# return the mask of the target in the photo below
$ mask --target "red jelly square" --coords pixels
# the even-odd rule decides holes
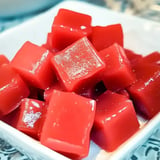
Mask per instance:
[[[0,66],[4,64],[8,64],[9,62],[8,58],[4,55],[0,55]]]
[[[20,105],[21,100],[29,95],[29,90],[27,86],[18,74],[14,72],[14,71],[11,67],[11,66],[7,64],[4,64],[0,66],[0,76],[1,74],[0,83],[0,114],[5,115],[9,113],[15,109]]]
[[[54,56],[51,60],[54,68],[60,80],[61,80],[67,91],[74,91],[78,90],[83,87],[85,88],[89,88],[89,87],[94,85],[100,80],[100,76],[99,76],[103,71],[105,67],[105,65],[99,57],[96,52],[92,45],[86,37],[82,38],[71,45],[69,46],[65,49]]]
[[[95,118],[94,124],[91,136],[94,142],[107,151],[113,151],[129,138],[138,130],[139,126],[139,125],[133,105],[131,100],[130,100],[125,96],[112,92],[108,90],[97,99],[97,104]]]
[[[52,47],[58,50],[62,50],[63,49],[77,40],[85,36],[89,36],[90,35],[92,30],[91,23],[91,16],[73,11],[65,9],[60,9],[54,20],[52,27]]]
[[[122,47],[117,44],[113,44],[113,45],[99,52],[99,55],[105,63],[106,64],[106,68],[103,75],[103,81],[107,89],[113,90],[117,90],[125,88],[132,84],[135,80],[135,76],[133,72],[129,61],[125,54],[125,53]]]
[[[88,155],[90,139],[90,133],[93,123],[95,114],[96,104],[94,100],[80,96],[72,92],[64,92],[56,90],[54,90],[51,96],[48,107],[46,115],[46,119],[45,119],[41,134],[41,136],[40,140],[42,144],[71,158],[80,158],[84,157]]]
[[[45,103],[42,101],[41,101],[34,99],[25,98],[22,102],[19,109],[17,116],[17,119],[16,128],[21,131],[29,135],[34,138],[39,139],[40,130],[42,123],[43,115],[44,117],[43,113],[45,109]]]
[[[136,108],[138,112],[144,116],[145,118],[149,119],[156,115],[160,110],[160,92],[159,88],[160,80],[160,67],[159,65],[155,65],[148,63],[143,63],[143,60],[142,62],[137,64],[134,68],[136,75],[137,79],[135,83],[134,83],[129,87],[128,88],[129,93],[133,100]]]
[[[113,24],[115,25],[100,26],[96,26],[92,27],[91,41],[95,48],[99,51],[106,48],[115,43],[117,43],[123,47],[123,32],[121,24]]]
[[[12,67],[23,77],[25,81],[26,81],[32,86],[42,89],[44,89],[48,87],[52,84],[54,78],[54,74],[52,68],[51,70],[51,65],[50,60],[52,56],[52,52],[51,54],[49,51],[42,47],[40,47],[30,42],[25,42],[24,44],[16,54],[12,61],[11,62]]]
[[[139,62],[142,58],[142,55],[138,54],[133,51],[128,49],[124,49],[126,55],[132,66],[134,66],[134,64],[138,63],[138,60]]]
[[[160,65],[160,52],[154,51],[156,52],[153,52],[144,57],[143,56],[143,60],[142,58],[143,63],[150,63]]]

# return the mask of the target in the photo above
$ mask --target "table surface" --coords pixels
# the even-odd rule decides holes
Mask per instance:
[[[155,0],[155,3],[149,7],[145,10],[145,9],[140,12],[137,12],[135,7],[134,9],[129,2],[130,1],[124,0],[112,0],[112,4],[110,4],[109,5],[109,1],[105,0],[108,4],[104,1],[102,0],[96,1],[98,0],[80,0],[82,1],[86,1],[90,3],[93,3],[97,5],[105,7],[109,7],[114,10],[128,14],[132,14],[141,17],[155,21],[160,22],[160,0]],[[129,160],[160,160],[160,129],[158,129],[142,146],[138,147],[130,157]],[[3,160],[31,160],[32,158],[17,150],[9,144],[2,139],[0,139],[0,159]],[[0,19],[0,34],[9,28],[10,28],[24,22],[25,21],[40,13],[35,13],[26,16],[22,16],[9,19]]]

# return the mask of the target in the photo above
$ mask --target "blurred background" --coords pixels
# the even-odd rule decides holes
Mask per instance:
[[[31,18],[36,15],[43,12],[48,9],[61,2],[62,0],[12,0],[0,0],[0,32],[1,32],[9,28],[25,21],[30,18]],[[156,21],[160,21],[160,0],[73,0],[76,1],[85,1],[88,3],[90,3],[108,8],[119,12],[123,12],[127,14],[131,14],[142,17],[152,20]],[[63,1],[67,1],[68,0],[63,0]]]

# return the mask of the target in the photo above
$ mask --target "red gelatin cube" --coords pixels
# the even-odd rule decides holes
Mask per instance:
[[[150,63],[160,65],[160,52],[154,51],[156,52],[153,52],[148,55],[144,57],[143,57],[142,61],[144,62],[142,63]]]
[[[87,156],[89,150],[90,134],[91,129],[93,124],[95,114],[96,104],[94,100],[80,96],[72,92],[64,92],[56,90],[54,90],[50,99],[46,115],[46,119],[45,119],[41,134],[41,136],[40,140],[42,144],[71,158],[79,158]]]
[[[160,68],[160,66],[148,63],[143,63],[143,61],[140,61],[140,62],[135,65],[134,65],[133,69],[136,76],[136,81],[140,81],[141,80],[145,82],[146,80],[146,82],[155,74],[153,73],[158,73]]]
[[[112,92],[108,90],[97,99],[97,104],[95,118],[93,129],[91,135],[93,141],[98,145],[105,150],[110,152],[113,151],[123,143],[129,138],[137,131],[139,127],[139,123],[137,119],[135,111],[131,100],[130,100],[125,96]]]
[[[79,40],[54,56],[51,60],[53,65],[53,67],[57,73],[58,76],[60,81],[62,82],[65,87],[67,91],[74,91],[78,90],[82,88],[88,88],[91,86],[95,85],[100,79],[100,75],[103,71],[105,67],[105,65],[103,62],[99,57],[94,49],[92,45],[86,37],[84,37]]]
[[[17,115],[18,119],[17,118],[16,128],[21,131],[34,138],[39,139],[40,133],[40,128],[42,124],[42,120],[43,114],[45,107],[45,103],[42,101],[41,101],[34,99],[24,98],[20,106],[19,111]]]
[[[42,47],[40,47],[30,42],[25,42],[24,44],[16,54],[12,61],[11,62],[12,67],[23,77],[25,81],[29,83],[29,85],[42,89],[44,89],[48,87],[52,84],[55,77],[52,69],[50,60],[52,56],[52,52],[51,54],[49,51]]]
[[[137,81],[134,83],[129,87],[128,86],[128,91],[130,95],[133,100],[137,111],[142,114],[145,118],[150,119],[157,114],[160,110],[160,92],[159,88],[160,80],[160,66],[158,65],[153,65],[149,63],[143,63],[143,60],[142,63],[137,64],[134,69],[135,69],[136,77],[137,77]]]
[[[95,48],[99,51],[108,47],[115,43],[117,43],[123,47],[123,32],[121,24],[113,24],[115,25],[102,26],[98,26],[92,27],[91,41]]]
[[[117,90],[122,89],[129,86],[130,85],[135,81],[135,76],[131,68],[131,66],[129,60],[128,60],[122,47],[117,44],[113,44],[113,45],[99,52],[99,55],[106,65],[106,68],[103,75],[103,81],[107,89],[113,90]]]
[[[85,36],[89,36],[90,35],[92,30],[91,23],[91,16],[73,11],[65,9],[60,9],[58,13],[53,22],[52,29],[52,47],[58,50],[61,50],[72,44],[72,43]]]
[[[23,98],[28,97],[29,93],[29,90],[27,86],[18,74],[13,71],[13,70],[9,64],[5,64],[0,66],[0,75],[2,75],[0,79],[0,114],[5,115],[9,113],[18,107],[20,103]]]
[[[142,55],[138,54],[133,51],[128,49],[124,49],[126,55],[132,66],[134,66],[134,64],[138,63],[138,60],[139,62],[142,58]]]
[[[3,64],[8,64],[9,62],[8,58],[4,55],[0,55],[0,66]]]

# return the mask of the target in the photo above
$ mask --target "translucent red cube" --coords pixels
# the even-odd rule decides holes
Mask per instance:
[[[99,51],[108,47],[114,44],[115,43],[116,43],[123,47],[123,32],[121,24],[112,24],[114,25],[100,26],[96,26],[92,27],[91,41],[95,48]]]
[[[0,115],[5,115],[11,112],[17,108],[20,104],[22,99],[28,96],[30,92],[27,85],[24,82],[20,76],[13,70],[9,64],[4,64],[0,66],[0,76],[1,74],[0,83]]]
[[[21,131],[25,133],[34,138],[39,139],[40,133],[42,131],[40,131],[42,123],[43,117],[44,117],[43,113],[44,113],[46,108],[45,107],[45,103],[43,101],[35,100],[37,99],[24,98],[22,102],[18,111],[16,115],[17,122],[16,123],[16,128]]]
[[[153,52],[142,58],[143,63],[150,63],[160,65],[160,52],[156,51],[154,52]]]
[[[29,42],[25,42],[24,44],[19,50],[14,57],[11,62],[12,67],[19,73],[28,84],[34,87],[41,88],[39,89],[44,89],[52,85],[55,75],[51,67],[51,63],[50,60],[52,56],[52,52],[51,54],[49,51],[42,47],[40,47],[28,41]]]
[[[124,49],[126,55],[131,64],[131,66],[134,66],[134,64],[141,60],[143,56],[139,54],[138,54],[133,51],[129,49]]]
[[[74,42],[81,38],[85,36],[89,36],[90,35],[92,30],[91,23],[91,16],[81,13],[80,13],[66,9],[60,9],[54,19],[52,27],[52,35],[49,35],[52,37],[52,41],[51,45],[53,49],[57,50],[61,50],[70,45]]]
[[[6,56],[2,55],[0,55],[0,66],[3,64],[8,64],[9,62],[8,58]]]
[[[136,109],[139,113],[145,117],[145,118],[150,119],[157,114],[160,110],[160,92],[159,88],[160,80],[160,66],[150,63],[145,63],[143,60],[133,67],[135,68],[134,69],[136,74],[137,79],[135,83],[134,83],[129,87],[128,88],[129,93],[134,102]]]
[[[99,55],[104,62],[105,62],[106,66],[103,76],[103,81],[107,89],[114,90],[118,90],[123,89],[127,87],[132,84],[135,80],[135,76],[133,71],[132,70],[130,63],[124,52],[123,48],[119,45],[115,43],[109,47],[100,51],[99,54]]]
[[[96,104],[94,100],[83,97],[72,92],[64,92],[56,90],[54,90],[51,96],[46,114],[47,114],[42,130],[41,134],[41,138],[40,140],[42,144],[71,158],[80,158],[84,157],[88,155],[90,139],[90,132],[94,121],[95,111]]]
[[[90,42],[87,38],[88,37],[84,37],[82,38],[66,48],[60,52],[59,52],[51,59],[53,67],[59,78],[59,79],[66,89],[66,91],[76,91],[81,89],[82,88],[89,88],[94,85],[101,79],[100,75],[101,75],[105,67],[105,65],[98,55],[96,51]]]
[[[139,125],[133,105],[131,100],[129,100],[126,96],[112,92],[108,90],[109,91],[107,91],[101,95],[99,97],[97,100],[97,104],[95,118],[91,136],[93,141],[98,145],[105,150],[109,152],[113,151],[116,149],[124,142],[129,138],[138,130],[139,126]]]

